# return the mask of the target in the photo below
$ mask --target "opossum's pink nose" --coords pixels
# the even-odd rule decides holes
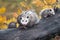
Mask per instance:
[[[23,25],[27,25],[29,23],[29,19],[25,18],[22,18],[21,21],[22,26]]]

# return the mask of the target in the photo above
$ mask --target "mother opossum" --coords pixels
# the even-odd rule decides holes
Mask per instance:
[[[28,27],[26,26],[30,27],[34,25],[39,23],[40,20],[37,14],[34,10],[26,10],[28,11],[23,11],[21,15],[19,16],[18,16],[17,21],[21,26],[25,26]]]
[[[55,12],[53,8],[46,8],[42,10],[41,10],[39,14],[40,15],[44,18],[51,17],[49,16],[55,15]]]

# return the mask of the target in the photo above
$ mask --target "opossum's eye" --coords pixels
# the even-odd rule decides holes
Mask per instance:
[[[29,16],[26,17],[29,18]]]
[[[20,19],[22,19],[21,17]]]
[[[51,9],[48,11],[53,11]]]

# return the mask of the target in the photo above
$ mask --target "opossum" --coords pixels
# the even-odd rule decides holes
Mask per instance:
[[[34,10],[26,10],[28,11],[23,11],[21,15],[19,17],[18,15],[17,21],[20,25],[27,26],[31,26],[35,24],[38,24],[40,20],[37,14]]]
[[[8,24],[8,29],[12,28],[16,28],[17,26],[16,27],[16,22],[12,22]]]
[[[55,12],[53,8],[46,8],[42,10],[41,10],[39,14],[40,15],[44,18],[51,17],[49,16],[55,15]]]

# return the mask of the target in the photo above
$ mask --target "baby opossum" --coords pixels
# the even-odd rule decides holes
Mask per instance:
[[[44,18],[51,17],[49,16],[55,15],[54,9],[52,8],[47,8],[40,11],[42,12],[38,13]]]
[[[12,28],[16,28],[16,23],[15,22],[11,22],[8,26],[8,29]]]
[[[26,10],[28,11],[23,11],[21,15],[19,17],[18,15],[17,21],[20,25],[25,26],[29,26],[29,27],[35,24],[38,24],[40,20],[38,17],[38,16],[34,10]]]

